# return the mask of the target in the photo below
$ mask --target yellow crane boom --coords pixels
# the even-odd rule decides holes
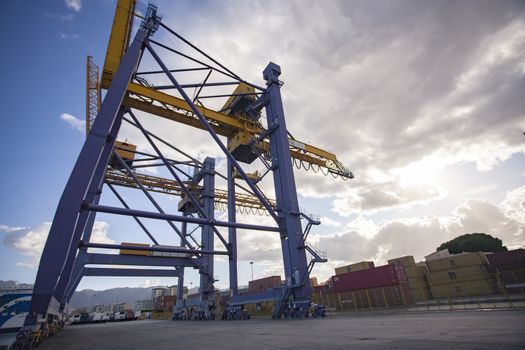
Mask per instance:
[[[203,127],[188,104],[183,99],[161,91],[153,86],[145,86],[136,82],[130,82],[128,88],[128,95],[123,102],[126,106],[140,110],[194,127],[203,129]],[[128,45],[132,27],[136,0],[119,0],[117,6],[106,55],[101,82],[101,88],[108,88]],[[290,138],[290,150],[295,165],[307,163],[306,169],[315,166],[318,170],[325,171],[335,176],[340,176],[344,179],[353,178],[353,174],[338,160],[335,154],[300,141]],[[245,139],[252,140],[265,131],[260,124],[253,120],[231,115],[202,106],[198,109],[218,134],[230,138],[241,134]],[[265,140],[259,140],[258,147],[263,152],[267,152],[270,144]]]

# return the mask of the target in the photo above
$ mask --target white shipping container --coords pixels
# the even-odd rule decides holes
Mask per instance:
[[[150,256],[164,257],[179,258],[190,258],[192,255],[188,253],[176,252],[172,252],[154,251],[150,251]],[[155,248],[157,247],[168,248],[183,248],[179,246],[155,245],[151,246]]]

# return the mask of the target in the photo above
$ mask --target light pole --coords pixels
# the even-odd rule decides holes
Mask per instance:
[[[94,311],[95,299],[97,294],[95,292],[93,295],[91,306],[91,311],[94,312],[95,310]]]
[[[253,266],[254,262],[252,261],[250,261],[251,269],[251,279],[253,282],[254,278],[253,271]]]

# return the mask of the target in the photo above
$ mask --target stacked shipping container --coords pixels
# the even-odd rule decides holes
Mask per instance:
[[[408,282],[407,280],[403,266],[385,265],[374,268],[353,272],[349,272],[334,276],[330,280],[330,284],[332,285],[335,292],[353,291],[362,289],[371,288],[384,287]]]
[[[176,295],[160,295],[155,301],[154,306],[154,310],[158,312],[159,311],[172,311],[173,308],[176,302]]]
[[[516,249],[516,250],[505,252],[499,252],[491,254],[487,254],[487,258],[490,264],[489,268],[489,272],[497,282],[499,291],[505,293],[513,294],[517,293],[521,293],[525,294],[525,249]]]
[[[428,271],[427,276],[427,280],[435,299],[445,299],[461,297],[472,297],[484,295],[490,295],[495,293],[494,282],[488,272],[488,261],[486,255],[481,252],[473,252],[446,256],[442,258],[427,260]]]
[[[281,277],[279,276],[270,276],[263,278],[250,281],[249,280],[249,284],[248,289],[250,293],[255,293],[264,292],[268,289],[270,288],[281,287],[281,282],[282,284]]]
[[[414,256],[406,256],[388,260],[389,265],[401,265],[404,267],[407,278],[412,295],[415,301],[421,301],[429,299],[432,297],[428,283],[426,279],[427,268],[426,264],[418,265],[415,261]]]
[[[372,261],[362,261],[364,262],[360,262],[340,267],[336,268],[335,269],[335,273],[336,275],[343,274],[349,272],[353,272],[374,268],[374,262]]]
[[[328,284],[315,287],[314,290],[313,301],[319,303],[326,304],[327,306],[343,310],[370,308],[388,308],[400,306],[405,306],[413,303],[413,299],[403,265],[385,265],[382,266],[358,270],[358,271],[342,273],[331,277]]]

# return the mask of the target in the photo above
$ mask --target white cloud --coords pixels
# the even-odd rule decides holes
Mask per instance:
[[[4,225],[0,225],[0,230],[6,232],[3,241],[4,245],[16,249],[23,255],[30,258],[27,260],[16,262],[16,265],[32,268],[37,267],[46,242],[49,231],[51,227],[51,222],[44,222],[41,224],[32,228],[11,228]],[[107,236],[107,230],[109,225],[105,222],[100,221],[96,221],[93,228],[92,237],[91,242],[102,243],[108,243],[110,244],[116,242]]]
[[[348,217],[355,213],[362,214],[372,214],[380,211],[392,209],[409,208],[416,204],[421,204],[425,205],[434,200],[438,200],[444,197],[445,191],[437,186],[431,185],[418,185],[404,186],[396,179],[386,182],[361,181],[367,185],[352,187],[335,195],[336,199],[333,202],[332,210],[340,216]]]
[[[66,113],[62,113],[59,118],[64,121],[71,127],[77,130],[78,131],[85,133],[85,121],[81,120],[70,114]]]
[[[139,285],[144,288],[159,286],[161,285],[161,280],[158,278],[153,278],[151,279],[146,279]]]
[[[325,216],[324,216],[320,218],[321,224],[324,225],[334,227],[340,227],[342,224],[338,221],[337,221]]]
[[[11,232],[6,235],[3,240],[4,244],[21,252],[25,256],[29,257],[29,260],[15,262],[17,265],[27,267],[35,267],[37,266],[46,241],[49,230],[51,226],[51,222],[45,222],[36,227]]]
[[[29,227],[12,227],[5,225],[0,224],[0,231],[7,232],[7,233],[12,232],[20,231],[29,229],[27,228]]]
[[[82,7],[82,1],[80,0],[65,0],[65,3],[68,8],[76,12],[80,12],[80,11]]]
[[[369,239],[375,236],[378,232],[380,228],[379,226],[375,224],[372,220],[362,216],[358,216],[358,217],[348,223],[345,227],[346,231],[350,232],[354,232],[363,237]]]
[[[69,34],[61,32],[59,33],[58,34],[58,38],[64,40],[73,40],[81,38],[79,37],[81,36],[77,33],[73,33]]]
[[[101,221],[96,221],[94,224],[91,237],[90,242],[95,243],[113,244],[115,241],[107,236],[107,233],[109,225],[108,223]]]
[[[377,265],[384,264],[388,259],[411,254],[419,261],[432,252],[442,243],[465,233],[482,232],[500,238],[509,249],[523,247],[525,243],[525,206],[524,199],[525,185],[509,192],[500,206],[481,200],[469,200],[455,209],[447,216],[423,216],[394,219],[378,223],[366,216],[359,216],[343,226],[343,231],[331,234],[316,234],[314,230],[309,236],[309,244],[317,249],[327,253],[329,262],[325,264],[317,264],[313,272],[313,276],[318,276],[320,281],[324,281],[334,273],[334,268],[345,264],[367,260],[373,260]],[[238,238],[239,260],[252,261],[265,265],[263,271],[265,275],[278,274],[282,271],[282,256],[279,238],[272,234],[239,230]],[[271,219],[263,218],[261,224],[271,224]],[[241,215],[239,219],[244,222],[246,218]]]
[[[508,192],[505,199],[502,204],[502,207],[506,215],[515,219],[521,222],[525,222],[525,186],[522,186]]]
[[[44,18],[53,19],[58,19],[62,21],[71,21],[74,19],[75,15],[71,13],[66,15],[52,13],[48,11],[45,11],[43,15]]]
[[[327,252],[331,267],[367,260],[372,260],[379,264],[384,264],[389,259],[405,255],[412,255],[417,259],[421,259],[433,251],[442,243],[460,235],[467,233],[481,232],[489,234],[501,239],[510,250],[525,246],[525,204],[523,200],[525,191],[525,185],[508,193],[506,198],[500,207],[483,200],[470,200],[453,211],[450,216],[429,216],[405,218],[390,220],[380,224],[376,224],[369,219],[359,217],[348,224],[346,232],[329,235],[317,236],[312,234],[317,246]],[[321,281],[326,279],[334,272],[326,267],[320,267],[318,271]]]

